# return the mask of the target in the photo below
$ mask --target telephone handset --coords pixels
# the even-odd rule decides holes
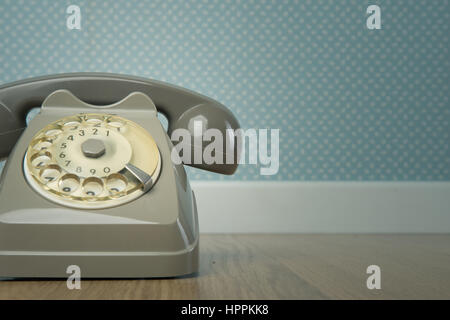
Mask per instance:
[[[207,122],[208,127],[221,130],[225,138],[227,129],[239,129],[239,123],[229,109],[212,99],[185,89],[154,80],[145,79],[139,77],[114,74],[90,73],[73,73],[44,76],[11,83],[0,87],[0,158],[7,156],[26,127],[25,118],[30,109],[40,105],[46,97],[56,90],[66,89],[82,101],[95,105],[107,105],[119,101],[132,92],[140,92],[149,96],[156,106],[157,110],[167,117],[169,125],[168,131],[169,137],[174,129],[181,128],[190,129],[189,122],[197,117]],[[222,164],[206,164],[202,162],[195,165],[193,159],[189,165],[195,167],[214,172],[225,174],[233,174],[237,167],[237,161],[228,165],[224,160]],[[225,149],[224,158],[230,152],[236,160],[236,144],[224,144]],[[191,152],[192,158],[195,152]],[[235,141],[236,137],[230,140]]]
[[[194,273],[198,268],[198,226],[195,196],[190,188],[183,166],[172,161],[172,143],[169,137],[175,129],[184,129],[193,136],[193,121],[200,121],[203,128],[217,128],[223,137],[223,160],[218,163],[194,160],[195,146],[190,142],[192,160],[187,165],[218,173],[231,174],[236,170],[238,138],[234,133],[240,124],[228,109],[216,101],[188,90],[152,80],[122,75],[89,73],[44,76],[0,86],[0,157],[9,157],[0,181],[0,277],[64,277],[68,265],[79,264],[84,277],[165,277]],[[30,109],[42,105],[38,115],[26,127],[25,118]],[[167,116],[169,125],[166,133],[157,117],[157,111]]]

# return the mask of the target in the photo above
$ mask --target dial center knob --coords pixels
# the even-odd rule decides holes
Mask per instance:
[[[89,139],[82,143],[81,148],[84,155],[89,158],[98,158],[104,155],[106,148],[105,149],[105,145],[102,140],[96,139]]]

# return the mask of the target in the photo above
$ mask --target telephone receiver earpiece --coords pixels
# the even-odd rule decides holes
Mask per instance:
[[[238,167],[237,150],[239,144],[236,130],[240,127],[238,121],[229,109],[216,101],[207,97],[180,87],[153,80],[138,77],[116,74],[94,73],[68,73],[32,78],[0,86],[0,158],[7,157],[26,127],[26,115],[33,107],[40,106],[47,96],[57,90],[64,89],[68,90],[79,99],[87,103],[97,105],[103,105],[115,103],[133,92],[141,92],[149,96],[155,104],[159,112],[163,113],[168,119],[168,132],[169,138],[175,129],[187,129],[193,134],[193,121],[202,120],[203,129],[215,128],[219,130],[223,139],[223,162],[209,164],[202,159],[194,159],[195,151],[194,143],[191,143],[191,161],[187,165],[222,174],[233,174]],[[204,141],[201,148],[205,147]]]

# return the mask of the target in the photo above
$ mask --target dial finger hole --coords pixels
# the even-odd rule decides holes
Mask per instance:
[[[103,183],[101,179],[95,177],[92,177],[85,179],[82,186],[84,194],[93,197],[100,195],[103,191]]]
[[[80,180],[79,177],[73,174],[66,174],[60,179],[59,184],[59,189],[64,193],[69,194],[77,190],[80,184]]]
[[[36,168],[41,168],[46,165],[51,161],[51,157],[52,157],[50,152],[42,152],[34,154],[31,158],[30,158],[32,166]]]
[[[97,123],[97,125],[103,122],[103,119],[97,118],[90,118],[86,120],[87,123],[91,125],[96,125]]]
[[[111,127],[116,128],[121,128],[125,126],[125,122],[113,119],[110,119],[112,120],[108,121],[108,125]]]
[[[64,128],[74,129],[78,127],[80,124],[80,122],[75,120],[72,120],[65,122],[63,125]]]
[[[33,149],[40,151],[43,150],[50,148],[50,147],[52,144],[52,142],[50,140],[42,139],[40,140],[39,140],[33,145]]]
[[[61,173],[61,169],[58,165],[52,164],[54,165],[49,165],[45,167],[40,170],[40,175],[41,181],[46,184],[54,181],[58,178]]]
[[[46,130],[45,135],[48,137],[55,137],[63,132],[61,131],[63,130],[57,129],[51,129],[47,131]]]
[[[128,182],[126,177],[121,174],[117,173],[109,176],[108,177],[106,181],[106,187],[110,193],[114,195],[122,192],[126,189]]]

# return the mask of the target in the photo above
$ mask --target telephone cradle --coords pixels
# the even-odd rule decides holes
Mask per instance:
[[[237,155],[238,137],[234,133],[240,124],[228,108],[209,98],[185,89],[157,81],[125,75],[93,73],[74,73],[53,75],[29,79],[0,86],[0,158],[8,158],[0,180],[0,277],[25,278],[67,278],[74,265],[78,267],[82,278],[133,278],[172,277],[193,274],[199,270],[199,230],[195,195],[191,189],[184,167],[186,165],[222,174],[233,174],[237,168]],[[218,129],[224,136],[223,162],[194,161],[194,144],[190,140],[178,142],[191,150],[191,159],[184,157],[182,164],[174,160],[174,145],[170,138],[175,129],[183,129],[194,137],[193,126],[194,121],[201,121],[202,127]],[[25,117],[31,109],[41,106],[39,113],[26,126]],[[167,117],[169,129],[165,130],[157,117],[159,111]],[[231,154],[235,160],[231,163],[225,160]],[[201,149],[207,142],[201,141]]]

